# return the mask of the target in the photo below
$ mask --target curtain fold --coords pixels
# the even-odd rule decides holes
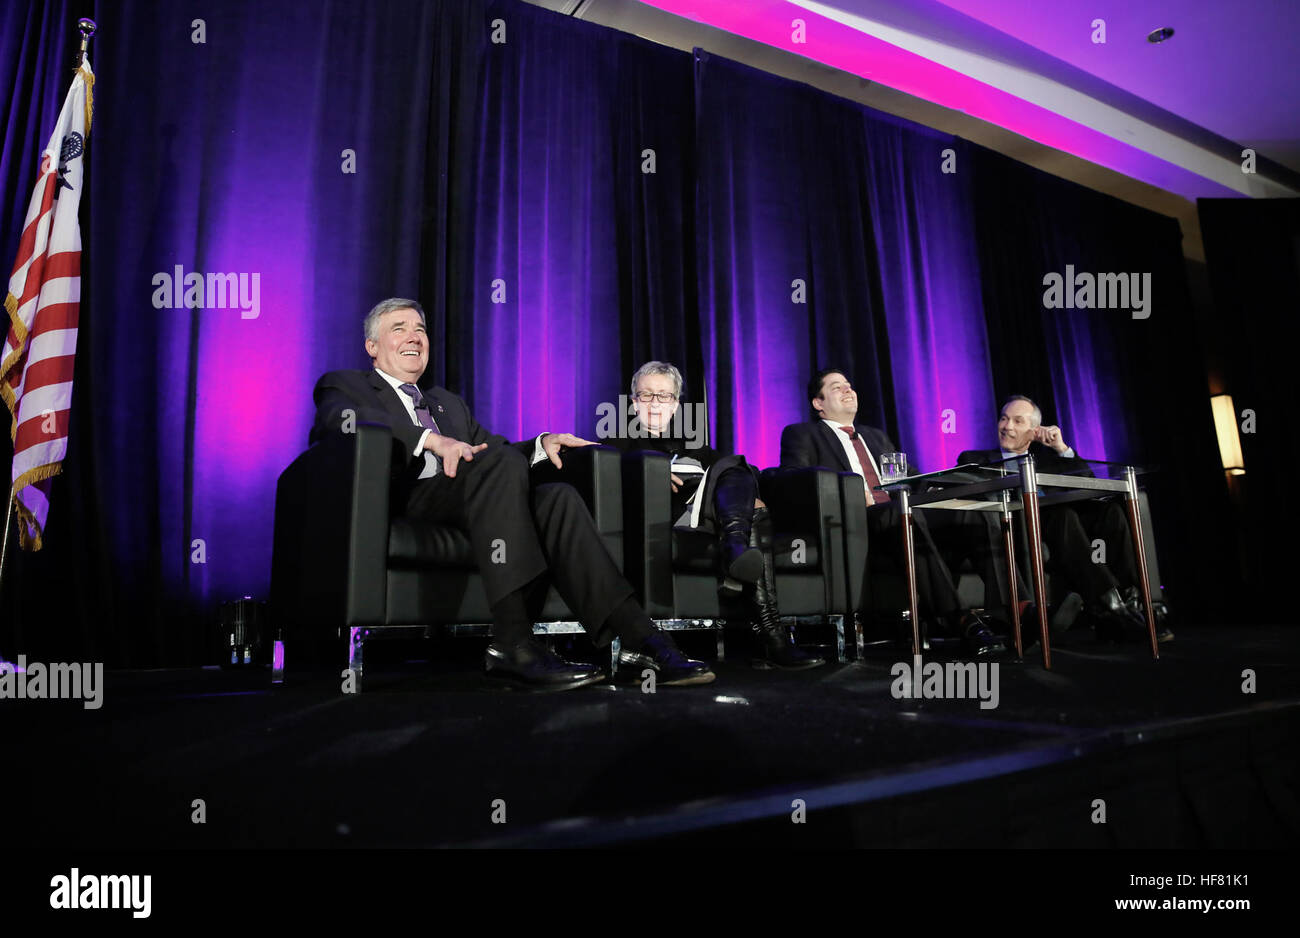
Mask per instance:
[[[518,6],[504,22],[507,40],[486,49],[478,128],[476,206],[473,275],[467,305],[472,320],[456,353],[473,371],[464,388],[485,424],[515,440],[547,431],[589,431],[598,405],[619,382],[619,274],[614,193],[616,174],[634,172],[635,166],[615,166],[615,100],[608,90],[617,84],[617,46],[608,32],[583,23],[556,23],[553,15]]]
[[[975,226],[970,196],[972,169],[958,160],[956,138],[865,111],[861,120],[866,135],[868,162],[864,168],[875,246],[872,264],[880,276],[898,435],[894,437],[913,467],[926,471],[954,466],[963,449],[988,447],[989,427],[981,418],[993,404],[992,376],[980,293],[978,259],[974,246]]]

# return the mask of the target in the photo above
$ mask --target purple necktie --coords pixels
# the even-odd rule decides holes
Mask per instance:
[[[413,402],[417,419],[422,427],[440,434],[438,427],[419,388],[415,384],[406,383],[400,385],[401,390],[411,398]]]

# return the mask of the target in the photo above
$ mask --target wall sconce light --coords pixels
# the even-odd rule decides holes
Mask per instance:
[[[1222,463],[1225,470],[1234,475],[1241,475],[1245,473],[1243,458],[1238,430],[1236,414],[1231,396],[1227,393],[1210,397]]]

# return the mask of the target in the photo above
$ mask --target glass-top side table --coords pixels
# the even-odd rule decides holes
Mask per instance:
[[[1008,567],[1011,615],[1018,658],[1024,656],[1015,561],[1013,511],[1024,511],[1031,573],[1044,667],[1051,669],[1051,653],[1047,611],[1046,581],[1043,566],[1041,508],[1074,501],[1116,495],[1124,496],[1153,658],[1159,658],[1158,645],[1138,499],[1137,477],[1143,470],[1134,466],[1095,460],[1076,460],[1068,472],[1040,473],[1033,456],[1027,454],[984,465],[971,464],[892,480],[876,487],[898,501],[902,522],[903,547],[913,636],[913,655],[921,655],[912,512],[918,508],[937,508],[999,512]]]

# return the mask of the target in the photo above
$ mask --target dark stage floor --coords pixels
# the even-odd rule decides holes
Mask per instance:
[[[539,696],[486,690],[474,669],[483,641],[465,638],[368,650],[366,693],[342,696],[338,677],[319,671],[290,673],[285,685],[271,690],[267,671],[180,670],[109,673],[102,710],[64,701],[3,701],[12,806],[8,832],[87,848],[677,844],[833,846],[1286,847],[1299,843],[1300,635],[1294,628],[1180,629],[1157,663],[1143,647],[1102,646],[1072,632],[1046,673],[1038,656],[1001,661],[997,709],[981,709],[977,700],[898,700],[890,695],[889,665],[903,654],[878,648],[874,660],[797,674],[753,671],[735,641],[714,685],[645,694],[631,681]],[[687,635],[686,650],[706,654],[712,643]],[[1243,693],[1243,669],[1254,669],[1257,693]],[[206,823],[193,823],[194,799],[204,800]],[[804,804],[804,823],[793,823],[796,798]],[[440,664],[401,659],[436,653]]]

